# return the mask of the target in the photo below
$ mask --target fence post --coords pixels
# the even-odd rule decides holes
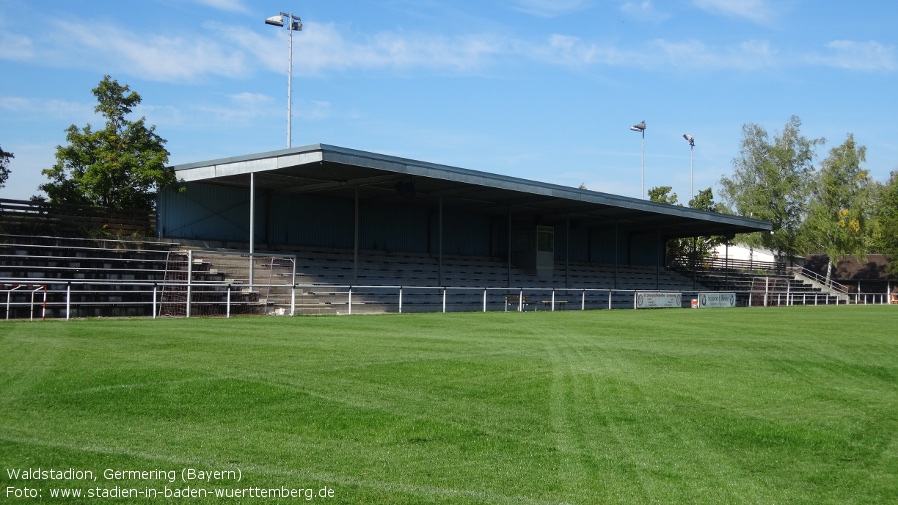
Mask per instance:
[[[151,307],[152,313],[152,319],[155,319],[157,316],[157,283],[154,282],[152,292],[152,303]]]
[[[227,288],[226,303],[226,318],[230,318],[231,306],[231,284],[228,284]]]
[[[520,288],[519,293],[519,302],[518,311],[521,312],[523,311],[523,288]]]
[[[352,286],[349,286],[348,297],[348,314],[351,315],[352,313]]]
[[[555,311],[555,291],[553,287],[551,294],[551,311]]]
[[[764,303],[764,307],[768,307],[769,293],[769,277],[765,277],[765,286]]]
[[[483,312],[485,313],[487,310],[487,288],[484,288],[483,291]]]
[[[612,291],[610,290],[608,290],[608,310],[611,310],[612,308]]]
[[[446,313],[446,301],[447,291],[445,287],[443,287],[442,290],[442,313]]]
[[[402,308],[403,290],[402,286],[399,287],[398,302],[398,312],[402,314]]]
[[[71,282],[67,282],[66,299],[66,320],[69,321],[71,313]],[[155,304],[155,291],[154,293],[154,306]]]
[[[291,310],[290,314],[292,316],[290,317],[295,316],[296,289],[296,285],[294,284],[291,287]],[[295,262],[294,264],[294,281],[295,283]]]
[[[188,272],[187,287],[186,308],[185,313],[187,318],[190,318],[191,314],[192,283],[192,267],[193,263],[192,258],[192,250],[188,250]]]
[[[585,309],[585,289],[583,289],[581,293],[581,311],[584,311]]]

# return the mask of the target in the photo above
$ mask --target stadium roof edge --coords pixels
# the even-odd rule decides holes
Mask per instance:
[[[641,199],[570,187],[446,165],[324,144],[314,144],[300,147],[178,165],[173,167],[180,182],[218,182],[229,180],[232,185],[240,185],[237,178],[251,174],[276,174],[292,168],[325,163],[373,170],[379,173],[444,181],[448,184],[475,186],[519,194],[526,194],[591,206],[612,207],[631,214],[651,214],[688,221],[698,224],[705,223],[729,228],[738,233],[772,230],[772,223],[749,218],[670,205]],[[281,177],[278,184],[290,183],[290,177]]]

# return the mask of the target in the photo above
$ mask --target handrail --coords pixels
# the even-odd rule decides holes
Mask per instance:
[[[827,279],[823,276],[802,266],[795,266],[790,269],[793,273],[823,285],[829,289],[844,294],[848,294],[850,289],[846,286],[834,281],[831,279]]]
[[[730,270],[746,272],[752,272],[760,270],[774,272],[786,272],[786,265],[782,262],[772,262],[753,260],[746,260],[719,258],[701,258],[696,261],[696,269],[700,271],[726,270]],[[671,259],[670,264],[685,269],[692,270],[693,266],[691,260],[688,256],[681,256]]]
[[[562,310],[579,306],[579,310],[635,308],[628,300],[641,292],[664,292],[668,290],[639,289],[526,287],[366,285],[338,284],[256,284],[254,288],[267,287],[289,288],[292,292],[284,302],[274,304],[255,298],[242,298],[241,284],[215,282],[129,281],[102,281],[41,279],[42,285],[46,285],[46,302],[41,304],[44,310],[53,310],[53,317],[71,318],[75,309],[75,317],[96,313],[99,307],[121,307],[133,315],[192,317],[187,307],[214,307],[207,315],[231,316],[236,308],[241,314],[295,314],[297,309],[323,309],[352,314],[369,306],[382,305],[390,311],[405,312],[404,308],[412,307],[412,311],[451,311],[463,306],[465,310],[508,310],[508,300],[504,294],[534,296],[532,306],[544,306],[548,310]],[[855,294],[852,301],[845,295],[815,292],[779,292],[766,290],[762,292],[738,290],[727,290],[737,295],[740,306],[760,306],[839,304],[887,304],[891,302],[889,295],[879,293]],[[13,291],[0,285],[0,293],[7,293],[6,316],[12,318],[10,308],[34,307],[35,301],[13,300]],[[161,296],[162,288],[180,287],[183,297],[165,302]],[[689,298],[699,295],[703,290],[673,290],[683,294],[684,308],[689,307]],[[299,296],[331,298],[310,306],[300,302]],[[24,284],[35,279],[0,279],[0,283]],[[199,300],[189,296],[190,291],[218,296]],[[184,307],[183,313],[162,310],[164,304],[170,309]],[[409,299],[412,291],[429,298]],[[102,299],[103,295],[112,296],[110,300]],[[124,283],[131,289],[121,289]],[[94,295],[84,300],[82,295]],[[109,289],[96,289],[107,285]]]

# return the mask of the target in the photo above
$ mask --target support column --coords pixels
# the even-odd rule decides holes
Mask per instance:
[[[254,282],[254,260],[253,255],[255,251],[255,193],[254,172],[250,172],[250,200],[249,205],[250,209],[249,238],[249,254],[250,252],[248,273],[249,279],[248,278],[249,289],[252,290]]]
[[[692,262],[692,269],[693,287],[693,291],[697,290],[696,289],[697,277],[697,237],[693,237]]]
[[[656,244],[657,248],[656,255],[656,290],[660,289],[660,278],[661,262],[664,255],[664,245],[661,239],[661,230],[660,226],[656,226]]]
[[[566,230],[565,235],[566,239],[565,250],[565,287],[568,288],[570,287],[569,278],[569,268],[570,236],[571,227],[570,226],[570,216],[569,213],[566,217]],[[553,311],[554,309],[554,302],[553,304]],[[554,290],[553,292],[553,298],[554,296]]]
[[[616,289],[618,282],[618,264],[619,260],[618,256],[619,252],[619,222],[615,219],[614,234],[614,267],[613,288]],[[610,293],[609,298],[610,300]]]
[[[443,284],[443,198],[439,196],[439,205],[438,228],[438,284],[442,286]]]
[[[507,230],[507,287],[511,287],[512,269],[512,207],[508,207]]]
[[[353,253],[353,284],[358,284],[358,271],[359,249],[360,212],[359,195],[358,188],[355,188],[354,201],[354,218]]]
[[[724,291],[728,290],[729,265],[729,238],[727,238],[725,242],[725,282]]]

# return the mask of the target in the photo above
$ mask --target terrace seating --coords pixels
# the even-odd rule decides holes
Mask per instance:
[[[74,308],[74,315],[79,317],[116,315],[121,316],[149,315],[148,295],[145,287],[137,288],[137,284],[160,281],[164,278],[166,257],[173,244],[164,242],[69,238],[4,234],[0,238],[0,282],[8,284],[25,284],[46,285],[49,291],[60,292],[71,290],[70,302]],[[48,317],[63,316],[64,302],[56,295],[49,302]],[[24,300],[22,292],[9,297],[13,305]],[[21,317],[22,306],[11,311],[10,317]]]
[[[657,267],[557,262],[552,277],[537,277],[498,258],[451,255],[443,255],[442,261],[430,254],[363,250],[356,253],[348,249],[299,248],[281,253],[295,256],[295,290],[291,289],[294,262],[277,259],[256,262],[254,284],[284,284],[280,287],[249,287],[247,263],[240,260],[230,261],[194,253],[192,266],[177,243],[148,241],[122,241],[0,235],[0,281],[49,285],[51,291],[64,292],[71,284],[73,316],[150,315],[153,296],[152,283],[158,283],[157,314],[184,315],[188,289],[170,284],[187,280],[188,268],[193,274],[192,303],[200,307],[199,314],[225,314],[226,300],[250,313],[284,311],[293,301],[298,313],[327,313],[346,312],[349,286],[353,289],[352,312],[381,312],[398,310],[399,290],[402,285],[402,311],[434,311],[449,303],[448,310],[503,310],[524,289],[527,305],[533,308],[559,310],[567,305],[590,308],[632,307],[634,290],[690,291],[714,289],[714,284],[696,283],[689,275]],[[63,303],[52,299],[50,316],[63,316]],[[269,282],[259,282],[260,271]]]

